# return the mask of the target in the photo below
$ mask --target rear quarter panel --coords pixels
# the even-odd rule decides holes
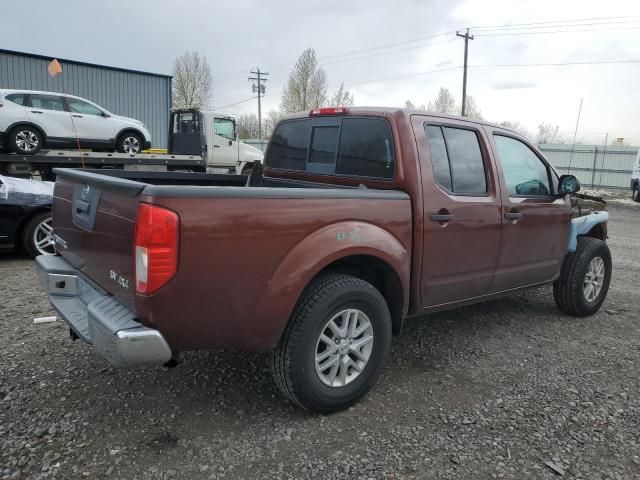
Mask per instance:
[[[180,234],[179,271],[172,281],[154,295],[136,297],[136,309],[144,322],[159,329],[167,338],[173,349],[181,350],[220,348],[238,348],[254,350],[267,350],[275,346],[303,289],[320,270],[333,261],[346,256],[365,254],[377,256],[392,266],[398,275],[408,297],[412,230],[410,198],[403,194],[397,199],[314,198],[310,190],[303,190],[305,198],[182,198],[146,197],[142,199],[176,211],[180,216]]]

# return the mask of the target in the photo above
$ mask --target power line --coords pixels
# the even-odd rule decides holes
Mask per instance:
[[[258,98],[253,96],[243,100],[223,106],[213,108],[216,110],[226,109],[226,108],[241,104],[252,100],[256,98]]]
[[[610,17],[595,17],[579,19],[567,20],[544,21],[538,22],[534,22],[515,24],[506,24],[498,25],[468,27],[471,29],[474,30],[486,29],[503,28],[508,28],[522,26],[540,25],[544,24],[565,23],[570,23],[590,21],[605,20],[611,20],[623,18],[629,18],[626,16],[614,16]]]
[[[557,34],[568,33],[593,32],[609,31],[613,30],[618,31],[634,30],[640,28],[640,25],[636,26],[622,28],[616,27],[597,29],[559,30],[549,31],[539,32],[541,31],[529,32],[491,33],[482,34],[484,33],[479,33],[475,34],[479,37],[500,36],[508,36],[531,35]]]
[[[483,34],[486,32],[497,31],[524,30],[522,31],[541,29],[566,28],[570,28],[605,25],[616,25],[623,24],[638,23],[640,20],[633,20],[625,19],[627,20],[608,21],[585,23],[564,24],[564,25],[559,24],[539,25],[535,26],[521,27],[517,26],[488,28],[478,29],[472,29]]]

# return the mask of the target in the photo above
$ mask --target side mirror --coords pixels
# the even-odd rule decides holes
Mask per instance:
[[[101,115],[105,118],[109,118],[110,116],[110,115],[103,111],[102,110]]]
[[[563,196],[569,194],[577,193],[581,188],[579,180],[573,175],[562,175],[559,180],[558,189],[558,195]]]
[[[233,142],[232,140],[228,140],[229,147],[230,146],[232,146]]]

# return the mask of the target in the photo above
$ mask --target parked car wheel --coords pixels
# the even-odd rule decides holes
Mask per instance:
[[[553,291],[556,304],[560,310],[572,316],[581,317],[590,315],[598,311],[606,297],[610,283],[612,268],[611,254],[607,245],[603,240],[587,237],[578,237],[576,251],[566,255],[561,268],[560,277],[554,282]]]
[[[330,274],[319,278],[306,288],[294,310],[280,345],[271,355],[271,369],[278,387],[293,403],[312,411],[323,413],[341,410],[354,404],[366,394],[375,383],[385,362],[391,343],[391,321],[388,306],[379,291],[366,281],[345,274]]]
[[[137,133],[129,132],[131,133],[126,133],[120,136],[117,145],[117,151],[123,153],[133,154],[140,153],[143,149],[144,142],[141,136]]]
[[[50,255],[55,253],[51,212],[47,211],[43,211],[33,216],[28,222],[23,230],[22,245],[25,251],[30,257],[34,258],[39,255]]]
[[[43,137],[39,130],[33,127],[24,125],[14,128],[9,134],[7,141],[8,148],[15,153],[23,155],[32,155],[40,151],[43,145]]]
[[[632,199],[636,202],[640,202],[640,186],[637,184],[635,184],[633,190],[632,195]]]

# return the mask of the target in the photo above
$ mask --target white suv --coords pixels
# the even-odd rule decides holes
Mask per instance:
[[[115,150],[126,153],[136,153],[150,147],[151,141],[150,133],[143,123],[131,118],[115,115],[87,100],[77,97],[59,93],[22,90],[0,90],[0,148],[4,147],[18,154],[35,154],[42,148],[77,148],[78,144],[83,148]]]

